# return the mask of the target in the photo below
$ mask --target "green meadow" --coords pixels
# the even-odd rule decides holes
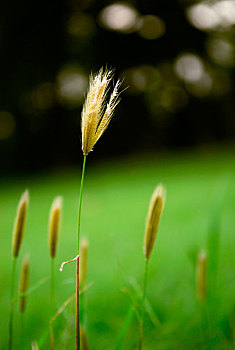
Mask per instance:
[[[149,266],[147,297],[152,310],[152,317],[146,312],[144,328],[144,350],[166,349],[234,349],[235,307],[235,158],[231,151],[209,152],[202,154],[148,155],[137,158],[133,157],[98,163],[95,159],[95,153],[88,157],[84,188],[81,230],[81,237],[87,237],[89,241],[88,262],[88,287],[86,291],[87,311],[87,331],[91,350],[115,350],[116,343],[131,305],[131,301],[121,275],[135,288],[142,286],[144,269],[143,242],[146,216],[152,192],[158,183],[162,182],[167,187],[167,198],[154,249]],[[18,275],[23,257],[28,253],[30,261],[30,285],[34,286],[38,281],[50,276],[50,263],[48,243],[48,221],[50,206],[55,196],[63,195],[62,223],[56,260],[55,292],[57,309],[75,292],[75,263],[67,264],[62,272],[58,271],[61,263],[76,257],[76,239],[80,170],[74,169],[6,179],[1,179],[0,202],[0,251],[1,291],[0,296],[1,314],[0,347],[7,350],[8,315],[11,266],[11,244],[13,225],[18,201],[25,188],[29,188],[30,202],[25,235],[17,267]],[[24,318],[25,349],[31,349],[32,340],[37,340],[40,349],[49,350],[50,284],[48,280],[29,295]],[[196,294],[196,258],[199,251],[208,247],[208,236],[215,234],[218,239],[218,268],[216,281],[205,303],[199,303]],[[74,320],[75,304],[74,299],[54,322],[56,349],[74,349]],[[138,349],[138,323],[134,315],[126,331],[121,350]],[[17,304],[14,323],[14,350],[19,348],[21,322]],[[211,259],[208,252],[208,264]]]

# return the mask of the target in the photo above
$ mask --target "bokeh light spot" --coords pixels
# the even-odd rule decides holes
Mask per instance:
[[[195,55],[191,54],[184,54],[177,58],[175,65],[175,68],[176,72],[180,78],[188,82],[194,82],[198,81],[202,78],[204,71],[203,63],[202,62],[200,58]]]
[[[150,40],[157,39],[164,35],[164,34],[166,30],[164,21],[160,18],[156,16],[150,15],[146,15],[141,18],[140,23],[140,27],[138,31],[139,34],[142,38]]]
[[[124,84],[124,85],[129,88],[127,89],[127,93],[132,94],[137,94],[142,93],[142,92],[151,90],[155,87],[159,85],[160,81],[160,77],[159,73],[157,69],[150,65],[142,65],[144,66],[140,66],[134,67],[123,72]]]
[[[201,97],[202,98],[207,96],[211,93],[212,89],[212,80],[211,76],[208,72],[204,72],[204,73],[200,79],[192,84],[188,84],[186,85],[187,89],[191,92],[191,94],[197,97]]]
[[[220,19],[218,13],[209,5],[201,3],[194,5],[187,10],[187,16],[189,20],[196,28],[204,30],[208,30],[216,28],[219,24],[220,23]]]
[[[235,24],[235,1],[233,0],[222,0],[224,1],[219,1],[213,5],[213,7],[216,12],[220,17],[220,21],[222,26],[229,26]]]
[[[204,30],[226,30],[235,23],[235,0],[220,0],[222,1],[217,1],[213,3],[204,2],[196,4],[187,9],[187,16],[192,25],[199,29]]]
[[[115,3],[106,7],[101,11],[100,16],[100,21],[102,25],[106,28],[110,30],[119,31],[125,33],[129,33],[136,30],[139,15],[135,8],[126,3],[120,3],[122,2],[118,3]]]
[[[79,106],[82,102],[84,98],[84,95],[88,85],[87,76],[83,73],[79,67],[73,65],[69,65],[62,68],[57,77],[57,92],[60,102],[66,106],[71,108]]]
[[[207,46],[207,50],[210,56],[213,60],[216,63],[222,66],[229,67],[230,67],[234,66],[235,62],[235,58],[234,47],[227,41],[223,39],[216,38],[212,38],[214,39],[209,40]]]
[[[0,140],[4,140],[10,138],[13,134],[15,130],[15,119],[13,115],[10,112],[2,110],[1,112],[0,110]]]

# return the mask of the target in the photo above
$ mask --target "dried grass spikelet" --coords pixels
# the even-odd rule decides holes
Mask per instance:
[[[49,247],[51,260],[55,258],[58,241],[59,233],[60,221],[61,217],[62,203],[62,198],[63,197],[59,196],[54,199],[54,200],[51,207],[49,221]]]
[[[27,189],[22,195],[19,202],[17,210],[13,234],[12,245],[12,252],[13,258],[17,258],[18,257],[23,238],[24,234],[27,213],[29,200],[29,193]]]
[[[121,83],[119,79],[113,89],[108,102],[107,101],[107,94],[109,90],[110,84],[113,78],[113,71],[101,68],[98,74],[90,77],[89,87],[86,99],[83,107],[82,114],[81,122],[82,138],[82,146],[83,154],[86,155],[91,151],[96,143],[103,134],[107,128],[112,117],[115,109],[120,100],[119,97],[119,88]]]
[[[198,254],[197,264],[196,283],[197,293],[198,299],[202,301],[205,300],[206,296],[206,280],[207,276],[206,272],[207,266],[207,253],[204,251],[203,251]]]
[[[145,234],[144,251],[146,259],[148,261],[150,257],[153,249],[156,238],[157,232],[159,225],[164,205],[165,201],[165,189],[160,183],[156,188],[152,195],[149,207],[147,219],[146,224]]]
[[[82,326],[80,331],[81,345],[81,349],[84,350],[88,350],[90,349],[87,336],[85,329]]]
[[[87,266],[88,248],[89,244],[87,239],[85,238],[84,237],[81,243],[81,257],[80,274],[80,278],[81,286],[84,287],[86,279],[87,270]]]
[[[26,257],[23,262],[21,270],[20,279],[19,290],[19,294],[22,294],[27,292],[29,284],[29,261],[28,257]],[[28,296],[23,296],[19,298],[19,309],[20,313],[24,313],[26,305],[27,297]]]

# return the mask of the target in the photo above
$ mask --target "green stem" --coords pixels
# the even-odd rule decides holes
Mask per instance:
[[[51,316],[50,314],[51,318],[53,315],[55,303],[55,296],[54,279],[54,259],[51,259],[51,292],[50,290],[51,294],[50,296],[51,300]]]
[[[80,231],[81,215],[82,203],[83,189],[84,179],[85,171],[86,159],[86,155],[84,155],[83,167],[82,172],[81,182],[80,193],[79,202],[78,219],[78,223],[77,240],[77,255],[79,255],[79,251],[80,237]]]
[[[76,350],[80,350],[80,327],[79,308],[79,258],[78,256],[76,267],[77,265],[76,274],[76,309],[75,322]],[[83,188],[85,171],[86,159],[86,155],[84,155],[83,167],[82,172],[81,181],[80,194],[79,201],[78,220],[77,242],[77,255],[79,255],[80,235],[81,212],[82,206],[82,202]]]
[[[9,323],[9,335],[8,350],[12,350],[13,344],[13,328],[14,310],[14,300],[15,282],[16,264],[16,258],[13,258],[12,267],[11,281],[10,298],[10,304]]]
[[[20,332],[20,349],[23,350],[24,348],[25,331],[25,329],[24,324],[25,326],[24,319],[24,313],[21,313],[20,318],[20,327],[21,331]]]
[[[144,321],[145,303],[146,296],[147,284],[148,268],[148,264],[149,260],[146,259],[145,262],[144,282],[143,287],[143,292],[141,304],[141,321],[139,325],[140,336],[139,339],[139,350],[142,350],[143,340],[143,325]]]

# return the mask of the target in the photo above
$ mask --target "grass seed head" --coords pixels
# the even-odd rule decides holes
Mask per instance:
[[[197,265],[196,285],[197,289],[197,293],[198,299],[202,301],[206,299],[206,282],[207,276],[206,272],[207,266],[207,253],[204,251],[203,251],[198,254]]]
[[[165,201],[165,191],[164,187],[160,184],[156,188],[152,195],[149,207],[147,219],[146,224],[145,235],[144,250],[145,256],[147,260],[150,258],[154,245],[156,238],[159,225],[164,205]]]
[[[19,290],[19,294],[22,294],[27,292],[29,284],[29,261],[28,257],[26,257],[23,262],[21,270],[20,279]],[[28,296],[23,296],[19,298],[19,309],[20,313],[24,313],[26,307],[27,297]]]
[[[110,96],[109,101],[107,101],[107,94],[110,88],[110,84],[113,78],[113,71],[101,68],[98,74],[93,77],[91,74],[90,80],[89,87],[86,99],[83,107],[82,114],[81,122],[82,140],[82,146],[83,154],[86,155],[91,151],[96,143],[103,134],[107,128],[112,117],[115,109],[120,100],[119,97],[119,88],[122,83],[118,80]]]
[[[13,234],[12,245],[12,252],[13,258],[17,258],[18,257],[23,238],[25,229],[26,219],[28,209],[29,197],[29,193],[27,189],[22,195],[19,202],[17,210]]]
[[[84,237],[81,243],[81,263],[80,268],[81,268],[80,272],[80,276],[81,286],[84,287],[86,280],[87,270],[87,266],[88,248],[89,244],[87,239],[85,238]]]
[[[54,200],[51,207],[49,221],[49,245],[50,255],[51,259],[54,259],[56,255],[56,251],[58,242],[60,223],[62,206],[62,197],[58,196]]]

